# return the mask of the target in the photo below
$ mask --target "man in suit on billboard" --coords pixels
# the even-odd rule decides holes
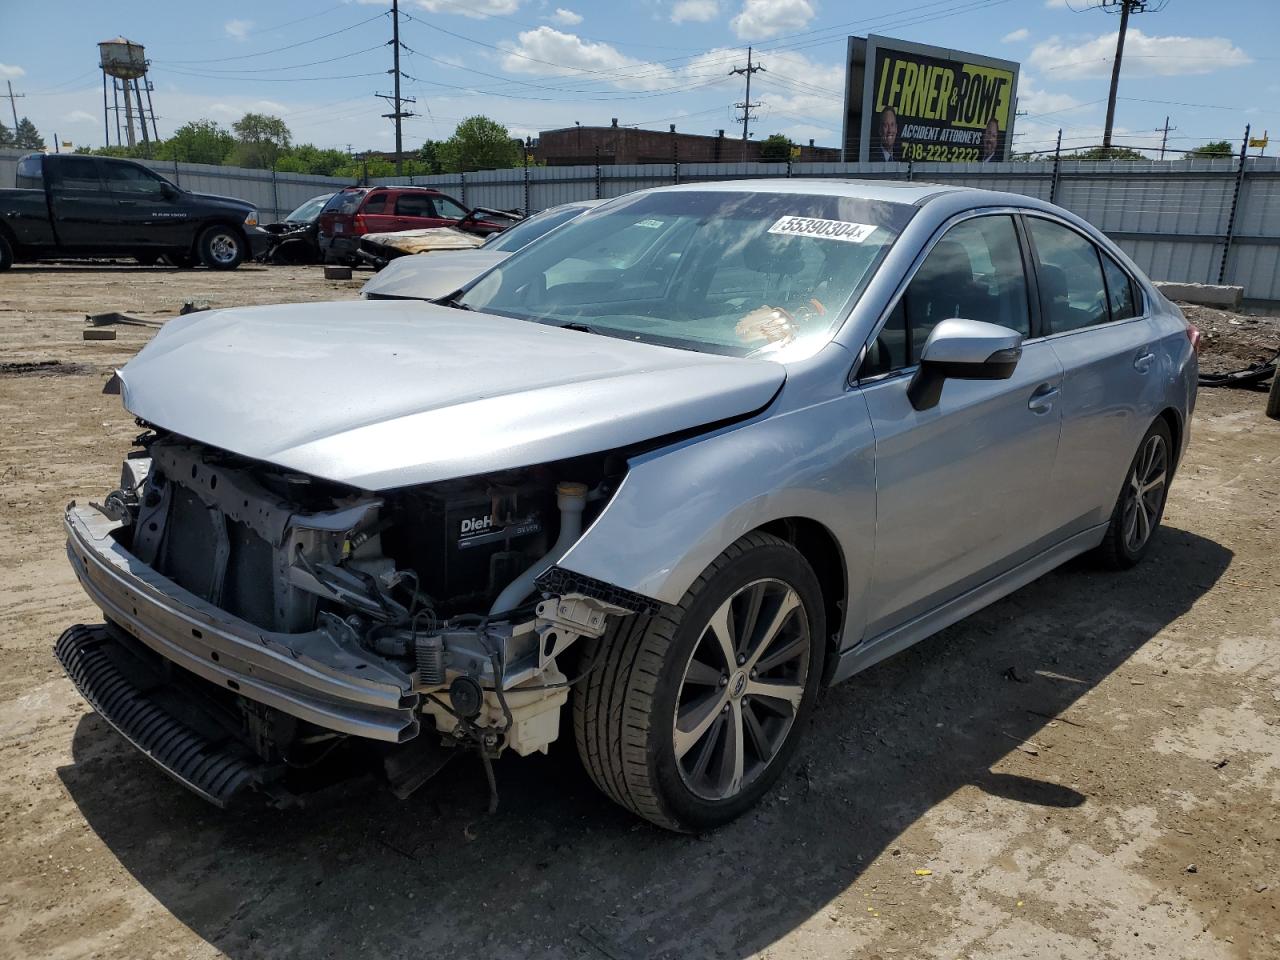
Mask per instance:
[[[891,107],[886,107],[880,115],[878,131],[879,135],[877,143],[870,153],[872,161],[891,162],[901,161],[901,150],[898,141],[898,125],[896,111]]]
[[[980,152],[981,163],[992,162],[1001,160],[999,145],[999,137],[1000,133],[997,120],[993,117],[987,123],[982,136]]]

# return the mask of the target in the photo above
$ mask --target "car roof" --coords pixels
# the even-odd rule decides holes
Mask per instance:
[[[663,191],[693,191],[773,193],[777,194],[837,196],[905,204],[919,204],[932,197],[965,189],[948,185],[911,181],[828,178],[786,178],[738,180],[693,183],[656,188]]]

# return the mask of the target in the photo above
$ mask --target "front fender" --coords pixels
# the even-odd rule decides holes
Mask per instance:
[[[834,535],[844,555],[848,581],[844,646],[860,640],[865,621],[864,586],[869,580],[875,532],[875,450],[868,408],[860,391],[855,389],[806,407],[760,417],[639,456],[630,462],[628,474],[610,502],[558,566],[667,603],[677,604],[696,578],[725,548],[746,533],[778,519],[801,518],[819,522]]]

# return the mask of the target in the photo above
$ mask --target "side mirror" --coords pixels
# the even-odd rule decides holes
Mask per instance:
[[[177,188],[167,181],[161,181],[161,195],[166,200],[174,200],[179,196],[180,192]]]
[[[930,409],[938,404],[945,379],[1000,380],[1011,377],[1021,356],[1023,334],[997,324],[951,317],[938,323],[930,334],[923,348],[918,368],[908,388],[907,395],[915,410]]]

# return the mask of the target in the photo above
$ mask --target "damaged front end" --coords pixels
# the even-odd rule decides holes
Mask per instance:
[[[169,773],[219,805],[252,787],[284,797],[291,773],[360,744],[379,756],[397,794],[406,795],[460,748],[477,750],[486,761],[509,749],[523,755],[546,750],[560,733],[560,714],[579,663],[578,639],[603,635],[610,618],[648,610],[652,601],[571,575],[554,566],[618,488],[626,460],[609,454],[374,493],[299,474],[169,435],[146,433],[124,465],[120,487],[101,503],[67,508],[68,554],[77,576],[108,622],[100,626],[66,631],[55,650],[68,673],[100,713]]]

